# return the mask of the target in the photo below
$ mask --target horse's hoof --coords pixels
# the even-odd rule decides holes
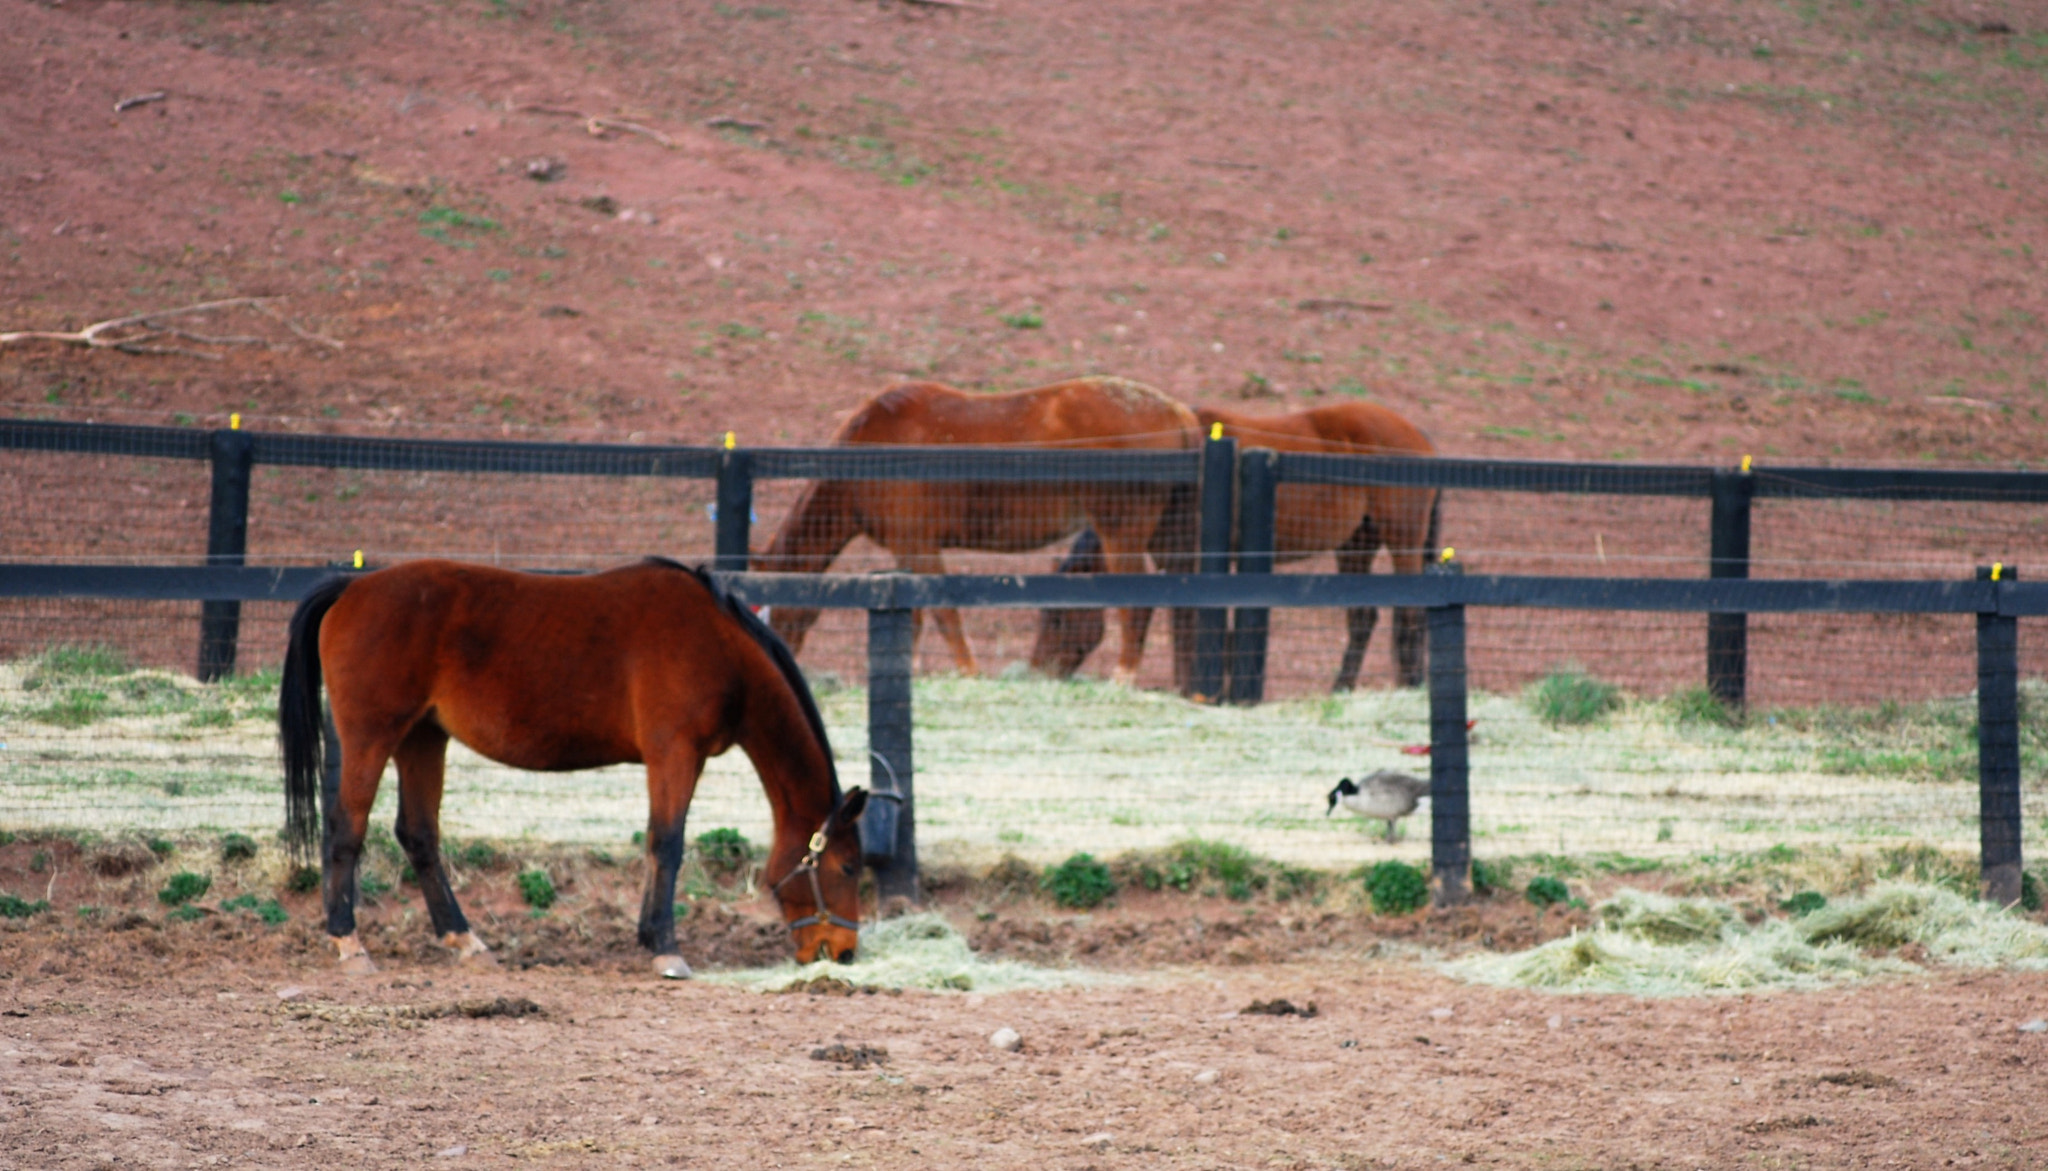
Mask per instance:
[[[1129,687],[1135,685],[1138,672],[1134,670],[1118,666],[1111,671],[1110,682],[1114,685]]]
[[[494,953],[471,932],[445,934],[441,940],[443,945],[456,953],[458,959],[486,966],[497,966],[498,960]]]
[[[682,980],[692,978],[693,971],[680,955],[664,955],[653,958],[653,967],[656,974],[665,979]]]
[[[375,973],[377,968],[357,936],[353,932],[349,935],[333,938],[337,950],[338,966],[341,971],[350,975],[366,975]]]

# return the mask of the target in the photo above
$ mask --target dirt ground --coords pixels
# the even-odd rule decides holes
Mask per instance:
[[[1364,11],[1325,3],[939,6],[890,0],[711,5],[563,0],[242,4],[7,0],[0,82],[0,312],[6,328],[55,328],[218,297],[276,295],[283,322],[248,313],[198,332],[260,335],[267,347],[207,346],[226,361],[20,345],[0,350],[7,405],[74,418],[220,421],[401,431],[818,442],[852,404],[906,375],[1005,389],[1096,370],[1146,380],[1186,399],[1289,409],[1366,393],[1408,412],[1453,454],[1666,460],[2005,463],[2041,452],[2042,139],[2048,51],[2037,7],[1994,1],[1857,7],[1446,0]]]
[[[44,850],[50,913],[0,921],[0,1167],[409,1166],[440,1156],[451,1166],[682,1166],[1421,1167],[1460,1162],[1516,1167],[2039,1166],[2048,1112],[2035,1088],[2048,1037],[2017,1027],[2048,1015],[2048,983],[2037,975],[1944,972],[1842,992],[1669,1000],[1553,995],[1467,986],[1433,971],[1425,956],[1525,946],[1587,925],[1586,911],[1534,910],[1511,894],[1452,912],[1378,917],[1337,896],[1320,905],[1129,891],[1093,914],[1066,913],[992,875],[937,881],[933,900],[984,954],[1083,970],[1097,982],[1054,992],[757,993],[701,982],[659,983],[631,937],[637,867],[561,867],[563,900],[545,917],[525,910],[506,875],[471,874],[461,894],[501,966],[462,966],[426,939],[415,892],[402,887],[365,911],[365,936],[383,970],[347,978],[332,969],[311,895],[284,895],[285,924],[221,910],[184,923],[156,905],[157,871],[99,877],[62,841],[0,848],[8,889],[30,889],[28,859]],[[704,898],[681,923],[682,951],[703,970],[774,962],[787,955],[786,934],[761,901]],[[229,889],[263,889],[262,876],[221,871],[208,905]],[[1279,998],[1314,1015],[1264,1015],[1245,1010]],[[1021,1034],[1016,1053],[989,1045],[1001,1027]]]
[[[1421,1167],[1460,1162],[1513,1167],[2038,1167],[2048,1120],[2036,1083],[2048,1042],[2015,1026],[2048,1013],[2048,992],[2037,975],[1951,975],[1842,993],[1664,1001],[1541,995],[1464,986],[1411,963],[1338,947],[1296,961],[1146,967],[1133,983],[1049,992],[775,996],[578,965],[472,971],[439,959],[389,958],[381,975],[344,980],[297,940],[223,942],[180,924],[66,939],[12,933],[0,950],[11,975],[0,990],[0,1166],[50,1168],[363,1165],[564,1166]],[[452,1002],[485,1012],[496,998],[532,1000],[534,1016],[438,1016]],[[816,1055],[829,1045],[886,1050],[886,1061],[860,1068]],[[1255,999],[1316,1006],[1311,1019],[1244,1014]],[[1018,1053],[995,1052],[987,1037],[1005,1026],[1023,1037]]]

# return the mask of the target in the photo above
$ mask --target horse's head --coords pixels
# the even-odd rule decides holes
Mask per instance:
[[[853,961],[858,943],[859,915],[859,883],[862,855],[857,823],[867,804],[868,792],[860,787],[847,792],[822,825],[815,831],[790,869],[772,885],[792,934],[799,963],[834,959],[843,963]]]
[[[1045,609],[1040,612],[1039,631],[1028,661],[1031,669],[1038,674],[1055,679],[1071,679],[1085,659],[1104,641],[1105,617],[1100,609]]]

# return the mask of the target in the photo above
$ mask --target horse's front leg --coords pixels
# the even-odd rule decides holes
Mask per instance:
[[[493,960],[488,947],[476,938],[451,888],[440,849],[438,819],[444,786],[447,733],[429,718],[413,728],[395,754],[399,777],[399,808],[394,831],[412,866],[428,908],[433,931],[442,943],[466,959],[477,957],[488,963]]]
[[[638,931],[640,943],[654,954],[653,968],[657,975],[670,979],[688,979],[693,973],[680,954],[675,933],[674,896],[684,845],[685,818],[702,766],[702,756],[692,749],[682,749],[648,763],[650,815],[646,838],[648,873]]]

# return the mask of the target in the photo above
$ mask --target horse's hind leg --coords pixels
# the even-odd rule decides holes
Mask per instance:
[[[345,971],[365,975],[377,970],[357,935],[355,908],[359,865],[371,810],[385,766],[399,738],[396,730],[378,729],[367,731],[356,721],[337,713],[337,728],[342,749],[341,777],[334,805],[327,819],[323,861],[323,899],[327,930],[336,947],[338,960]]]
[[[1346,610],[1347,642],[1332,689],[1336,694],[1354,690],[1378,617],[1377,609],[1370,607],[1353,607]],[[1381,537],[1370,515],[1363,517],[1354,532],[1336,553],[1338,573],[1368,574]]]
[[[702,767],[702,757],[693,748],[683,747],[647,764],[650,805],[649,825],[646,836],[648,873],[638,931],[639,942],[654,953],[654,971],[663,978],[686,979],[693,973],[680,954],[675,936],[674,894],[684,846],[685,817]]]
[[[415,872],[428,909],[433,931],[443,944],[464,958],[489,955],[489,949],[475,937],[452,891],[440,850],[438,819],[444,786],[447,733],[430,717],[416,724],[399,746],[395,755],[399,776],[399,808],[394,831]]]

